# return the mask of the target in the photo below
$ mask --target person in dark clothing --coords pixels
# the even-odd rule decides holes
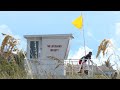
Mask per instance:
[[[92,53],[93,52],[89,52],[86,56],[83,56],[79,61],[79,63],[80,65],[83,59],[88,60],[86,59],[91,59]]]
[[[82,73],[83,65],[82,64],[87,62],[88,59],[92,62],[90,59],[91,59],[92,53],[93,52],[89,52],[88,54],[84,56],[79,60],[79,64],[81,65],[80,71],[77,73]],[[83,62],[83,60],[84,60],[84,61]]]
[[[87,59],[91,59],[92,53],[93,52],[89,52],[87,55],[82,57],[81,59],[84,59],[82,58]]]

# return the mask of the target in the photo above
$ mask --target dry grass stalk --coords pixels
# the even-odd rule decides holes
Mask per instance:
[[[96,57],[97,58],[101,52],[102,51],[104,57],[105,53],[106,49],[107,49],[109,44],[112,44],[110,40],[108,39],[109,40],[105,39],[100,43],[100,46],[98,46],[98,49]]]
[[[63,65],[63,61],[60,61],[63,59],[59,59],[53,56],[49,56],[47,57],[53,60],[56,60],[58,63],[55,68],[56,69],[61,65]]]
[[[12,52],[12,51],[17,50],[16,47],[17,43],[18,45],[18,40],[13,37],[9,35],[5,35],[5,38],[3,39],[2,44],[0,49],[1,53],[5,56],[3,57],[7,59],[11,56]]]

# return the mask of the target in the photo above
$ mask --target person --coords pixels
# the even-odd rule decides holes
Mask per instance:
[[[78,73],[84,73],[82,72],[87,73],[88,73],[88,69],[87,64],[86,63],[88,59],[92,62],[91,60],[92,52],[89,52],[88,54],[82,57],[79,61],[80,69]],[[87,69],[87,70],[84,70],[84,68]],[[86,66],[87,68],[85,68]]]
[[[88,75],[88,65],[86,64],[87,60],[85,60],[82,65],[84,73],[84,74]]]
[[[82,73],[83,75],[83,73],[87,75],[88,75],[88,66],[86,62],[88,61],[86,60],[84,60],[81,64],[81,68],[79,72],[77,73]]]
[[[82,59],[91,59],[92,53],[93,52],[89,52],[89,53],[81,58]]]

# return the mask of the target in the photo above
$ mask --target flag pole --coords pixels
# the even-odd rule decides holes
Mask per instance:
[[[85,35],[84,35],[84,25],[83,25],[83,40],[84,40],[84,50],[85,50],[85,55],[86,55],[86,48],[85,48]],[[90,72],[89,72],[90,69],[89,66],[90,66],[90,60],[88,60],[88,77],[90,77]],[[81,14],[82,17],[83,17],[82,13]],[[83,24],[85,24],[83,23]]]
[[[84,30],[84,27],[83,30],[83,34],[84,44],[85,56],[86,54],[85,42]]]
[[[86,48],[85,47],[84,25],[83,25],[83,40],[84,40],[84,51],[85,51],[85,55],[86,55]],[[81,14],[82,17],[83,17],[82,13]],[[85,24],[83,23],[83,24]]]

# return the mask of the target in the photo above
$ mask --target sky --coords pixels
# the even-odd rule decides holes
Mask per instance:
[[[29,35],[48,34],[72,34],[74,38],[74,39],[71,40],[70,46],[70,50],[68,58],[77,59],[81,58],[84,54],[84,50],[83,31],[84,29],[86,52],[92,51],[93,53],[92,57],[96,63],[100,63],[100,60],[96,59],[95,56],[96,56],[98,47],[102,40],[106,38],[111,40],[115,47],[115,51],[119,56],[120,52],[120,41],[119,43],[120,37],[120,12],[118,11],[74,11],[0,11],[0,32],[13,35],[16,38],[20,39],[20,43],[19,48],[26,50],[26,39],[24,39],[23,35]],[[82,12],[83,18],[83,28],[80,30],[78,30],[73,24],[72,26],[72,21],[81,15]],[[111,62],[114,64],[114,62],[115,62],[119,63],[120,61],[114,57],[113,58]],[[101,53],[100,55],[100,59],[106,60],[107,57],[104,57],[104,59]],[[4,36],[0,35],[0,42],[2,42],[3,37]],[[113,53],[111,50],[109,53]]]

